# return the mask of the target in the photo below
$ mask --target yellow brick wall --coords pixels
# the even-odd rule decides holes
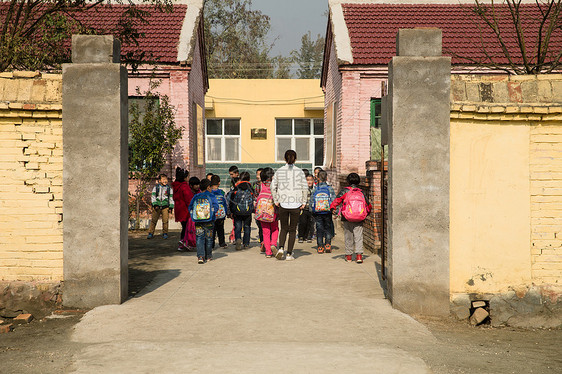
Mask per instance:
[[[531,125],[530,140],[531,232],[531,261],[533,279],[540,282],[549,283],[562,283],[562,107],[559,119],[555,124],[547,122],[538,122]]]
[[[525,286],[547,284],[562,286],[562,75],[510,77],[506,76],[452,76],[451,115],[451,293],[494,293]]]
[[[62,82],[61,75],[30,72],[0,73],[0,276],[0,280],[47,281],[61,281],[63,277],[62,186],[63,161],[62,144]]]

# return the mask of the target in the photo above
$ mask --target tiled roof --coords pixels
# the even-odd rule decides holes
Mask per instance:
[[[171,13],[162,12],[149,5],[138,5],[137,7],[150,13],[146,18],[145,24],[135,20],[135,26],[141,35],[137,40],[138,46],[131,42],[126,42],[122,43],[121,53],[125,54],[129,52],[140,51],[144,52],[160,62],[169,63],[177,63],[178,50],[178,46],[181,30],[187,9],[187,5],[174,5],[173,9]],[[104,31],[113,35],[119,30],[121,17],[125,8],[123,5],[112,5],[110,6],[98,6],[86,12],[81,12],[76,14],[76,18],[84,24],[98,31],[96,32]]]
[[[141,34],[137,39],[139,45],[126,41],[122,42],[121,53],[126,54],[130,52],[144,52],[149,59],[165,63],[178,63],[178,47],[181,31],[187,11],[187,4],[176,4],[170,13],[157,10],[152,5],[138,5],[134,8],[151,13],[145,17],[146,22],[140,22],[135,20],[134,25]],[[72,12],[71,16],[87,27],[93,28],[97,34],[109,34],[118,35],[118,31],[123,27],[122,22],[123,13],[129,7],[125,5],[114,4],[110,5],[99,5],[86,11]],[[0,2],[0,22],[5,16],[5,12],[10,2]],[[70,40],[64,43],[70,49]]]
[[[343,13],[351,44],[353,64],[387,64],[396,53],[396,35],[399,28],[437,27],[443,30],[443,54],[452,56],[452,64],[469,64],[475,60],[482,61],[486,59],[486,52],[497,64],[506,64],[507,60],[502,52],[496,37],[488,26],[472,12],[469,4],[417,4],[413,5],[399,4],[342,4]],[[519,63],[521,58],[513,26],[506,9],[496,5],[501,34],[509,50]],[[521,15],[525,22],[526,35],[536,35],[540,13],[535,4],[523,4],[521,8]],[[558,53],[562,50],[562,31],[560,27],[553,35],[550,51]],[[529,36],[526,41],[528,47],[533,48],[533,39]]]

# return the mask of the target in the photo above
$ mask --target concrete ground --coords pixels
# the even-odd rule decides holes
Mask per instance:
[[[447,328],[431,332],[425,325],[404,314],[392,309],[381,288],[377,271],[380,258],[369,254],[362,265],[343,261],[343,235],[341,230],[334,240],[334,253],[317,255],[313,244],[296,244],[296,261],[290,262],[266,259],[257,246],[237,252],[233,246],[215,251],[213,262],[198,266],[195,253],[180,253],[169,249],[176,242],[155,237],[151,242],[141,238],[130,241],[132,278],[151,280],[149,285],[131,283],[133,297],[121,305],[99,307],[87,313],[75,327],[71,339],[79,348],[72,359],[70,371],[79,373],[416,373],[556,373],[562,366],[556,347],[544,352],[539,336],[524,335],[524,347],[511,354],[503,332],[501,341],[479,329],[473,329],[460,337],[456,332],[452,338]],[[151,256],[150,249],[162,246],[169,248],[165,255]],[[545,335],[541,333],[542,341],[555,342],[561,335]],[[526,369],[533,359],[539,361]]]

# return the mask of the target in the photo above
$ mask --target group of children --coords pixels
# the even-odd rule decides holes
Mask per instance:
[[[249,247],[252,218],[254,216],[259,232],[261,251],[268,258],[275,256],[280,260],[282,249],[277,248],[279,233],[278,209],[272,196],[271,185],[275,172],[271,167],[257,169],[255,182],[250,184],[251,174],[246,171],[240,172],[235,165],[229,168],[230,184],[228,194],[220,189],[221,181],[219,176],[209,173],[203,181],[193,177],[186,181],[189,176],[189,172],[178,167],[176,171],[176,179],[170,189],[166,176],[162,174],[152,192],[153,213],[148,238],[152,238],[157,220],[162,215],[164,240],[168,237],[168,215],[174,212],[176,221],[181,222],[182,230],[178,250],[183,251],[196,249],[199,264],[213,260],[212,252],[217,238],[219,247],[226,247],[224,225],[227,218],[232,219],[234,228],[230,236],[238,251]],[[360,179],[358,174],[352,173],[347,176],[348,187],[342,189],[336,197],[333,187],[327,183],[327,172],[317,167],[313,175],[304,170],[308,187],[306,204],[300,213],[298,229],[299,242],[312,242],[315,235],[317,243],[317,254],[332,252],[331,242],[335,234],[332,215],[340,213],[344,229],[345,251],[345,260],[350,263],[355,252],[357,263],[363,263],[363,222],[371,210],[368,198],[359,187]]]

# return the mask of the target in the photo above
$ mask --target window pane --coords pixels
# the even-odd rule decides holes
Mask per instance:
[[[322,166],[323,164],[324,152],[323,147],[324,139],[322,138],[315,138],[315,156],[314,165],[317,166]]]
[[[221,161],[221,139],[219,138],[207,138],[207,160],[210,161]]]
[[[308,119],[295,119],[295,135],[310,135],[310,120]]]
[[[220,119],[207,119],[207,135],[222,135],[222,120]]]
[[[314,135],[323,135],[324,133],[324,120],[322,119],[314,119]]]
[[[276,134],[279,135],[292,135],[292,120],[290,119],[277,119],[276,122]]]
[[[310,143],[310,139],[308,138],[296,138],[295,141],[295,150],[297,154],[297,160],[302,161],[309,161],[310,159],[310,149],[309,151]]]
[[[226,119],[225,122],[225,135],[240,135],[240,120],[238,119]]]
[[[238,161],[240,157],[239,156],[239,143],[240,139],[238,138],[225,138],[225,161]]]
[[[277,161],[284,161],[284,155],[287,150],[291,149],[291,138],[278,138],[277,141]]]

